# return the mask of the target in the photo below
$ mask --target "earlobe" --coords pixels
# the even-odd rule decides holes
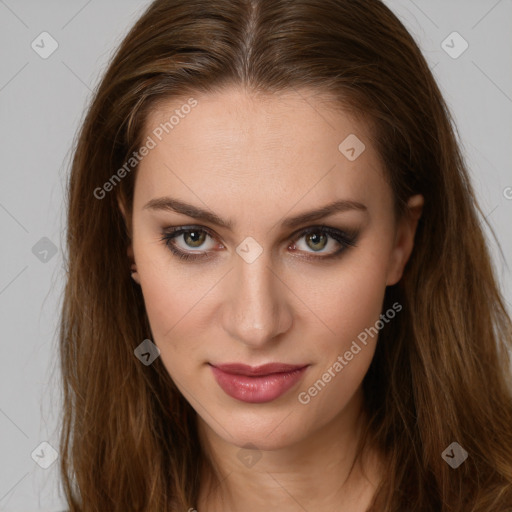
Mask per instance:
[[[131,266],[131,276],[134,281],[138,284],[140,285],[140,283],[139,276],[137,272],[137,268],[135,263],[134,262]]]
[[[393,285],[399,282],[402,277],[405,267],[410,257],[414,246],[414,240],[418,222],[422,214],[424,202],[424,197],[420,194],[409,197],[408,205],[406,214],[398,222],[395,240],[395,244],[392,256],[386,286]]]
[[[127,249],[127,253],[128,259],[131,264],[130,269],[131,276],[134,281],[138,284],[140,285],[140,281],[134,257],[133,246],[131,242],[130,243]]]

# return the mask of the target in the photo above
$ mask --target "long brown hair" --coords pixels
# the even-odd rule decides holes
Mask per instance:
[[[425,206],[417,230],[414,249],[400,282],[387,288],[384,309],[397,301],[404,306],[399,321],[391,322],[381,330],[375,355],[363,384],[369,423],[360,445],[370,441],[387,453],[386,475],[376,494],[371,511],[432,511],[496,512],[512,506],[512,397],[509,350],[512,346],[512,324],[504,305],[482,229],[482,211],[478,205],[452,128],[452,119],[429,68],[415,41],[397,18],[380,0],[157,0],[150,5],[120,45],[94,95],[76,142],[68,188],[67,277],[60,327],[60,345],[64,403],[60,452],[64,488],[71,512],[106,512],[186,510],[197,505],[201,464],[206,463],[197,435],[194,411],[177,390],[160,359],[145,367],[134,355],[134,349],[151,334],[140,287],[130,280],[128,250],[131,222],[124,223],[117,201],[123,201],[130,219],[136,165],[106,193],[95,194],[142,144],[144,121],[160,100],[210,92],[231,84],[243,86],[253,94],[306,89],[328,93],[343,107],[371,121],[373,138],[393,190],[397,212],[402,215],[407,198],[418,192],[425,196]],[[440,455],[454,441],[469,453],[464,463],[454,470]]]

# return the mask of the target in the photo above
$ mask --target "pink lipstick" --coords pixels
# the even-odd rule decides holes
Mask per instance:
[[[255,367],[237,363],[210,365],[216,381],[224,392],[233,398],[250,403],[262,403],[274,400],[281,396],[301,380],[308,365],[292,365],[280,363],[270,363]]]

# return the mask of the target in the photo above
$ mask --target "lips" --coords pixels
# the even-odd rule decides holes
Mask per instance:
[[[218,384],[225,393],[231,397],[244,402],[253,403],[262,403],[274,400],[284,394],[301,380],[306,370],[309,365],[292,365],[281,363],[270,363],[255,367],[237,363],[217,365],[209,365]]]

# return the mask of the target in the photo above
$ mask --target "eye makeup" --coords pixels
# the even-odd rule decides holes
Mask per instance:
[[[356,230],[343,230],[324,225],[311,226],[300,231],[290,237],[291,243],[294,247],[293,252],[304,253],[300,257],[305,259],[314,261],[329,260],[339,257],[350,248],[356,246],[357,240],[360,233]],[[186,251],[176,245],[176,239],[182,235],[184,244],[186,238],[190,238],[190,235],[202,236],[206,240],[207,236],[216,240],[216,236],[207,228],[203,226],[198,226],[191,225],[166,228],[163,230],[160,239],[173,255],[184,261],[195,261],[199,262],[213,259],[213,251]],[[318,240],[318,235],[320,235],[320,240],[327,240],[326,245],[332,240],[339,245],[338,249],[334,251],[329,252],[311,251],[296,250],[296,243],[304,237],[309,237],[307,241]],[[325,255],[315,255],[315,253],[320,254],[327,254]]]

